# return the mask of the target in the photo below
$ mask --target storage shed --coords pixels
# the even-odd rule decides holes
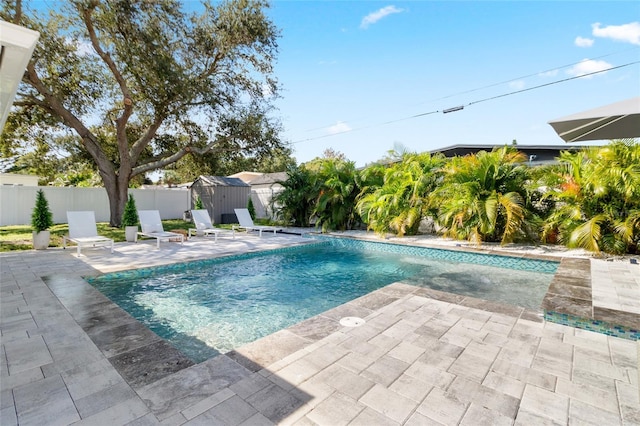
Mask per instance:
[[[213,223],[237,223],[234,211],[235,208],[246,208],[251,194],[251,187],[240,179],[217,176],[199,176],[191,186],[191,205],[194,206],[198,195],[202,201],[204,207],[208,211]]]
[[[284,187],[278,182],[286,181],[288,177],[287,172],[278,172],[276,173],[266,173],[250,181],[251,189],[251,196],[256,212],[256,217],[261,218],[266,218],[275,219],[274,207],[277,209],[278,206],[273,206],[273,197],[284,190]]]

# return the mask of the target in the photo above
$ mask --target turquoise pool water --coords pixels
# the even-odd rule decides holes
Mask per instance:
[[[90,279],[90,283],[132,315],[195,361],[199,362],[270,334],[396,281],[401,281],[445,291],[538,309],[555,271],[556,263],[455,252],[445,250],[417,249],[411,247],[346,240],[329,240],[308,245],[229,257],[109,274]],[[465,260],[477,263],[462,263],[458,260],[444,260],[443,256],[454,258],[461,255],[473,255]],[[509,265],[512,269],[503,269],[478,263],[501,263]]]

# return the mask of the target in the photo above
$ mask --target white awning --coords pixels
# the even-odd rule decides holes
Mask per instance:
[[[0,132],[3,128],[14,100],[18,87],[28,63],[31,58],[40,34],[35,31],[16,25],[4,21],[0,21],[0,43],[1,47],[0,62]]]

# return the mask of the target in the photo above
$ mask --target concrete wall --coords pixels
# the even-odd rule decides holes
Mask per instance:
[[[0,226],[17,225],[25,225],[30,224],[32,211],[35,205],[36,193],[38,189],[43,189],[53,215],[53,223],[67,223],[66,212],[71,211],[91,210],[95,212],[97,222],[108,222],[110,218],[109,206],[107,194],[104,188],[47,187],[7,186],[0,186]],[[139,210],[159,210],[162,219],[178,219],[183,217],[183,213],[191,208],[188,190],[155,189],[129,189],[129,193],[133,195],[136,201],[136,205]]]

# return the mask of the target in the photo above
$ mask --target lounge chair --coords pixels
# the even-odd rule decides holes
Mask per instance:
[[[259,231],[259,236],[261,237],[263,231],[272,231],[275,235],[277,231],[281,231],[283,229],[273,226],[268,226],[254,225],[253,221],[248,210],[249,209],[234,209],[237,218],[239,222],[239,225],[234,225],[231,230],[240,229],[244,229],[248,232],[253,231]]]
[[[139,210],[138,213],[141,229],[140,235],[146,237],[155,238],[157,241],[157,249],[160,245],[160,241],[168,241],[178,239],[182,245],[184,241],[184,235],[177,233],[164,231],[158,210]]]
[[[113,239],[98,235],[94,211],[67,211],[67,217],[69,229],[69,236],[63,236],[63,248],[66,249],[67,240],[73,242],[77,245],[77,255],[80,256],[82,247],[110,246],[111,252],[113,254],[114,241]]]
[[[218,228],[214,228],[211,220],[207,210],[205,209],[198,209],[196,210],[191,210],[192,218],[196,228],[189,228],[188,232],[188,236],[191,237],[193,232],[194,236],[200,233],[206,236],[210,234],[214,234],[214,242],[217,242],[217,238],[219,233],[224,232]],[[233,236],[234,231],[232,231]]]

